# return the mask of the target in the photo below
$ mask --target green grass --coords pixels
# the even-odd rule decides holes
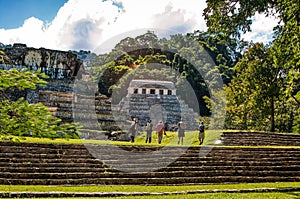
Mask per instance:
[[[149,193],[158,192],[177,192],[182,191],[205,190],[219,190],[238,189],[236,190],[244,189],[267,188],[300,188],[300,182],[283,182],[281,183],[259,183],[237,184],[225,184],[203,185],[177,186],[133,186],[129,185],[123,186],[111,186],[107,185],[95,186],[58,186],[22,185],[0,185],[0,190],[4,192],[151,192]],[[300,192],[289,192],[283,193],[279,192],[261,193],[229,193],[221,192],[219,193],[188,194],[182,194],[177,195],[175,194],[169,195],[135,196],[123,196],[117,198],[137,198],[144,199],[161,198],[165,199],[178,198],[185,198],[189,199],[196,198],[226,198],[230,199],[235,198],[241,199],[240,198],[248,199],[257,198],[255,199],[263,198],[261,199],[270,198],[270,199],[277,198],[300,198]]]
[[[300,193],[298,192],[291,192],[281,193],[273,192],[271,193],[212,193],[200,194],[172,195],[147,196],[132,196],[110,197],[106,197],[104,198],[125,199],[132,199],[130,198],[139,199],[196,199],[248,199],[299,199],[300,195]],[[87,198],[79,197],[64,197],[63,199],[85,199]],[[51,198],[34,198],[37,199],[53,199]],[[92,197],[95,199],[99,199],[104,197]]]
[[[283,182],[279,183],[258,183],[236,184],[222,184],[200,185],[178,186],[145,186],[137,185],[139,186],[131,185],[110,185],[88,186],[54,186],[32,185],[0,185],[0,190],[10,192],[40,192],[51,191],[74,192],[172,192],[176,191],[207,190],[212,190],[217,189],[221,190],[230,189],[243,189],[266,188],[291,188],[300,187],[300,182]]]
[[[139,199],[181,199],[196,199],[194,198],[201,199],[255,199],[295,199],[300,197],[299,193],[295,193],[291,192],[292,193],[215,193],[197,194],[177,195],[173,195],[153,196],[130,196],[126,197],[126,196],[122,197],[118,197],[118,199],[128,199],[132,198]]]
[[[194,198],[201,199],[255,199],[294,199],[299,198],[300,194],[296,192],[294,194],[293,192],[289,193],[278,193],[274,192],[276,193],[217,193],[197,194],[177,195],[173,195],[153,196],[131,196],[125,197],[127,196],[121,197],[116,197],[119,199],[127,199],[131,198],[140,199],[158,199],[156,198],[163,199],[196,199]]]
[[[152,142],[151,144],[147,143],[145,143],[146,133],[142,132],[140,135],[135,138],[135,142],[134,143],[123,141],[98,140],[94,140],[72,139],[62,139],[58,138],[54,139],[46,138],[22,137],[16,137],[20,142],[41,143],[46,143],[67,144],[104,144],[127,145],[152,146],[156,146],[158,145],[158,141],[157,136],[155,132],[153,132],[152,137]],[[198,132],[194,131],[190,131],[192,132],[186,132],[184,140],[184,146],[197,146],[199,145],[198,136]],[[177,142],[178,140],[177,136],[177,132],[167,132],[167,133],[166,137],[164,134],[163,139],[161,146],[178,146]],[[220,137],[221,131],[207,131],[206,136],[204,141],[204,145],[214,145],[216,140]]]
[[[152,137],[152,144],[145,143],[146,133],[142,132],[139,136],[136,137],[134,143],[123,141],[98,140],[94,140],[72,139],[63,139],[55,138],[57,139],[44,138],[22,137],[16,137],[20,142],[39,143],[65,144],[97,144],[104,145],[106,144],[132,146],[182,146],[177,144],[178,139],[177,136],[177,132],[167,132],[167,136],[164,136],[163,139],[162,144],[159,145],[157,142],[157,136],[155,132],[153,132]],[[243,146],[225,146],[216,144],[216,140],[220,139],[220,134],[221,136],[222,131],[207,130],[205,134],[205,138],[203,146],[225,147],[232,148],[300,148],[300,146]],[[186,135],[184,139],[184,146],[199,146],[198,135],[198,131],[193,131],[189,132],[186,132]]]

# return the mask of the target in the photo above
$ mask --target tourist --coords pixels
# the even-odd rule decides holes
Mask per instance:
[[[135,138],[137,129],[137,125],[138,119],[133,117],[132,116],[132,120],[128,122],[130,122],[130,128],[128,133],[130,137],[131,142],[133,143]]]
[[[202,145],[204,140],[205,134],[204,133],[205,127],[203,121],[202,121],[199,126],[198,128],[199,132],[198,137],[200,144],[198,145]]]
[[[162,120],[160,121],[159,122],[156,126],[156,131],[158,138],[158,144],[161,144],[164,131],[164,125]]]
[[[153,121],[149,120],[148,119],[146,126],[146,144],[149,140],[149,143],[151,143],[152,136],[153,124],[151,122]]]
[[[168,129],[168,123],[167,120],[164,124],[164,135],[167,136],[166,132]]]
[[[180,144],[180,141],[183,146],[183,139],[185,136],[185,124],[181,119],[180,121],[177,125],[178,129],[178,144]]]

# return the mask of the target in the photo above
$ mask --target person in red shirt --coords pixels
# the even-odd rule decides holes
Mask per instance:
[[[156,131],[158,138],[158,144],[161,144],[163,136],[164,130],[164,124],[162,120],[160,121],[159,122],[156,126]]]

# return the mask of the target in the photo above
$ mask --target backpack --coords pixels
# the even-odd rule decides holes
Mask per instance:
[[[204,132],[204,125],[199,125],[199,130],[200,132]]]

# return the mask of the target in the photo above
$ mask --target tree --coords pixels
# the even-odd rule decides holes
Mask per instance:
[[[0,64],[10,64],[11,62],[10,57],[9,59],[9,55],[8,57],[5,52],[1,50],[0,51]]]
[[[296,0],[255,0],[251,1],[243,0],[229,0],[223,1],[211,0],[207,0],[207,7],[204,11],[204,15],[208,26],[208,33],[218,35],[226,40],[233,38],[243,42],[240,38],[241,34],[250,31],[250,26],[252,22],[251,18],[257,13],[268,15],[273,15],[279,18],[279,24],[273,29],[275,30],[274,39],[269,48],[268,56],[263,59],[276,69],[281,68],[280,70],[283,83],[280,90],[286,96],[280,95],[286,100],[285,102],[297,109],[299,114],[299,100],[297,100],[297,96],[299,96],[300,88],[299,82],[300,76],[300,48],[299,33],[300,27],[299,23],[300,9],[300,3]],[[293,128],[295,132],[300,132],[300,128]],[[299,115],[295,115],[294,118],[299,118]],[[289,103],[292,99],[293,103]]]
[[[280,92],[280,88],[283,82],[283,78],[281,76],[282,69],[274,66],[273,61],[268,59],[272,58],[270,50],[266,48],[263,44],[253,44],[235,66],[236,76],[235,76],[227,89],[229,105],[228,111],[235,120],[237,124],[242,124],[238,126],[244,129],[251,128],[260,128],[260,130],[266,130],[265,124],[269,122],[269,130],[274,133],[275,129],[275,103],[279,100]]]
[[[39,70],[35,72],[27,71],[19,71],[15,68],[8,70],[0,70],[0,139],[11,139],[11,136],[19,136],[30,135],[36,137],[50,137],[52,138],[59,137],[58,132],[62,133],[64,137],[77,137],[76,126],[72,124],[61,124],[61,120],[52,116],[52,114],[47,107],[40,103],[34,104],[29,104],[24,98],[20,98],[15,101],[11,100],[7,93],[9,90],[10,92],[21,91],[27,89],[35,89],[37,84],[43,86],[48,82],[42,79],[47,77]]]
[[[112,61],[100,67],[95,67],[93,73],[94,71],[94,80],[96,80],[98,84],[99,92],[106,95],[111,96],[111,86],[116,85],[119,80],[129,69],[129,67],[124,65],[115,65],[117,64],[113,61]]]

